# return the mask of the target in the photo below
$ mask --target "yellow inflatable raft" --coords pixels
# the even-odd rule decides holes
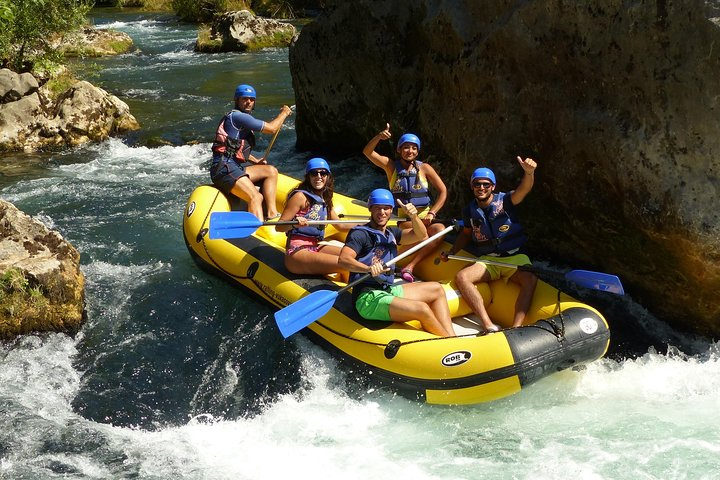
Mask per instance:
[[[574,299],[542,281],[538,282],[529,314],[523,327],[486,334],[452,284],[455,272],[467,264],[458,261],[436,264],[430,258],[415,268],[416,278],[440,281],[444,286],[458,337],[439,338],[420,329],[419,322],[393,323],[366,321],[357,315],[348,292],[341,293],[328,313],[301,332],[356,369],[360,369],[382,384],[407,397],[435,404],[470,404],[494,400],[519,392],[524,387],[552,373],[598,359],[607,351],[610,335],[606,321],[597,310]],[[236,199],[229,199],[213,186],[204,185],[195,189],[188,200],[183,219],[184,236],[190,254],[200,266],[246,288],[275,307],[282,308],[317,290],[339,290],[344,284],[340,279],[318,276],[301,277],[288,272],[284,266],[285,235],[268,226],[258,228],[253,235],[236,239],[209,239],[209,214],[243,209],[244,204]],[[489,313],[495,323],[507,327],[511,325],[518,288],[511,282],[496,281],[479,285]],[[363,202],[335,193],[334,208],[340,215],[368,215]],[[278,182],[278,207],[283,205],[286,194],[300,182],[280,174]],[[345,233],[327,226],[326,241],[343,241]]]

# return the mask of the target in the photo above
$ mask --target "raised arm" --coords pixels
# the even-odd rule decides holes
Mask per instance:
[[[389,179],[392,174],[392,165],[389,157],[378,154],[375,149],[381,140],[387,140],[391,139],[390,126],[388,122],[385,129],[373,137],[366,145],[363,149],[363,153],[373,164],[384,169]]]
[[[265,122],[261,131],[266,134],[275,134],[279,130],[286,119],[288,117],[293,113],[289,106],[283,105],[280,112],[277,117],[270,122]]]
[[[522,159],[519,155],[517,159],[524,172],[523,178],[517,188],[512,193],[511,199],[514,206],[515,205],[519,204],[527,195],[531,190],[534,184],[534,172],[537,167],[537,163],[531,158]]]

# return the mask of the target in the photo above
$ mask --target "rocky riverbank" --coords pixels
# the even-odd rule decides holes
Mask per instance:
[[[57,232],[50,230],[41,223],[20,211],[9,202],[0,199],[0,339],[10,339],[18,335],[33,332],[53,331],[74,332],[78,330],[84,318],[84,276],[80,269],[80,253]]]

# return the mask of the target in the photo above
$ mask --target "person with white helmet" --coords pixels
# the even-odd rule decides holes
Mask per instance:
[[[398,244],[416,243],[427,238],[427,229],[419,217],[416,207],[411,203],[403,204],[401,200],[396,200],[388,189],[376,189],[371,192],[367,202],[371,220],[365,225],[353,227],[347,236],[345,245],[340,253],[339,265],[350,272],[350,283],[368,272],[373,276],[353,287],[353,302],[358,313],[364,318],[372,320],[402,322],[418,320],[426,331],[441,336],[455,336],[444,288],[437,282],[418,282],[394,285],[394,264],[388,268],[384,265],[397,255]],[[404,208],[410,219],[410,228],[388,226],[395,204]]]
[[[531,158],[522,158],[518,156],[517,159],[525,174],[515,190],[507,193],[495,192],[496,178],[492,170],[485,167],[475,169],[471,176],[470,183],[474,198],[463,210],[463,228],[449,253],[441,252],[442,260],[447,261],[447,255],[453,255],[471,242],[480,260],[487,259],[515,265],[527,265],[531,263],[523,248],[527,239],[517,218],[516,206],[526,198],[534,184],[534,174],[538,164]],[[479,262],[473,263],[459,271],[455,277],[455,283],[462,296],[481,321],[487,331],[498,331],[499,327],[492,322],[484,306],[483,299],[476,286],[477,283],[501,279],[519,284],[520,290],[516,303],[512,327],[518,327],[523,324],[532,299],[537,282],[537,278],[533,273],[514,268],[500,267]]]
[[[393,196],[405,203],[410,203],[414,205],[428,230],[428,235],[432,236],[443,229],[443,225],[432,222],[447,199],[447,189],[444,183],[432,166],[418,159],[421,146],[420,138],[416,135],[411,133],[405,133],[398,139],[396,151],[399,157],[395,160],[374,151],[381,140],[387,140],[391,139],[390,125],[386,123],[386,128],[373,137],[363,149],[363,153],[371,162],[385,171]],[[413,270],[418,263],[431,254],[442,242],[441,238],[416,253],[401,271],[402,278],[410,282],[414,281]],[[437,194],[437,199],[433,202],[430,193],[429,186],[434,188]],[[397,210],[398,216],[404,216],[406,212],[402,209]]]
[[[279,214],[276,207],[277,169],[267,163],[266,158],[257,158],[251,153],[255,145],[255,132],[274,134],[278,132],[285,120],[293,112],[287,105],[283,105],[277,117],[268,123],[252,117],[257,95],[255,88],[246,84],[240,84],[235,90],[234,109],[224,115],[218,126],[212,147],[213,159],[210,171],[213,183],[226,194],[232,194],[248,201],[248,211],[260,219],[264,218],[263,211],[263,199],[267,212],[267,218],[277,218]],[[254,186],[261,181],[262,195]]]
[[[342,247],[320,244],[325,234],[325,225],[309,225],[307,221],[318,220],[340,220],[333,207],[334,179],[329,165],[325,159],[317,157],[311,159],[306,163],[305,176],[301,183],[288,194],[286,205],[280,217],[280,222],[296,220],[298,225],[275,225],[276,230],[287,234],[285,265],[290,272],[297,274],[313,274],[346,273],[338,265],[338,256]],[[335,224],[337,230],[349,230],[352,226],[345,224]]]

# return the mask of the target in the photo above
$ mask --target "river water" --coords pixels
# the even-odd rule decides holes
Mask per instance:
[[[259,89],[257,117],[271,119],[283,103],[294,103],[286,49],[269,49],[258,53],[209,55],[193,54],[194,29],[167,16],[95,10],[94,23],[130,33],[139,50],[116,58],[85,61],[81,67],[90,80],[125,100],[144,127],[141,133],[54,155],[8,155],[0,159],[0,195],[62,233],[81,253],[86,282],[88,321],[74,338],[59,334],[27,336],[0,348],[0,479],[277,479],[281,478],[404,479],[684,479],[717,478],[720,467],[720,367],[717,344],[671,330],[630,299],[594,292],[575,293],[599,308],[610,319],[613,335],[610,355],[580,371],[566,371],[545,379],[510,398],[471,407],[435,407],[407,401],[361,379],[298,334],[285,342],[276,330],[270,308],[222,281],[199,270],[190,259],[182,239],[181,216],[187,198],[195,186],[208,181],[209,142],[220,115],[229,108],[235,84],[247,82]],[[362,157],[334,159],[339,191],[359,196],[384,182],[381,172],[356,168]],[[295,152],[292,116],[269,157],[284,172],[296,175],[313,152]]]

